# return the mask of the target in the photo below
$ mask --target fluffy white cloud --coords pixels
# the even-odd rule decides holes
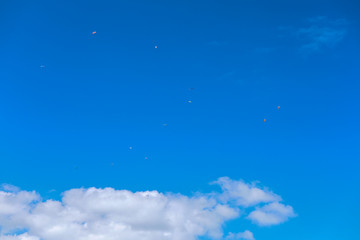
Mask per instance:
[[[34,203],[40,200],[40,196],[34,192],[20,191],[14,192],[0,191],[0,226],[2,231],[5,232],[12,230],[10,229],[23,228],[23,220],[28,216],[31,209]]]
[[[224,192],[220,195],[223,201],[228,202],[234,200],[238,206],[242,206],[247,207],[256,205],[260,203],[265,203],[277,201],[281,201],[281,197],[277,195],[266,189],[261,189],[257,187],[254,183],[250,184],[246,183],[242,181],[234,181],[226,177],[222,177],[213,183],[220,185],[223,191]]]
[[[282,223],[286,221],[291,217],[295,217],[296,216],[294,212],[292,207],[278,202],[274,202],[269,204],[262,207],[260,207],[250,213],[248,217],[250,219],[255,223],[259,225],[264,226],[274,225]]]
[[[64,193],[61,201],[50,200],[42,201],[37,193],[24,191],[0,191],[0,240],[62,240],[66,239],[79,240],[182,240],[194,240],[201,236],[207,236],[213,239],[223,239],[223,232],[222,227],[225,222],[240,216],[239,211],[243,211],[252,206],[258,206],[248,217],[254,222],[260,225],[267,225],[281,223],[293,215],[293,209],[278,202],[282,199],[268,190],[259,188],[252,184],[248,184],[241,181],[234,181],[228,178],[221,178],[216,182],[222,187],[223,192],[212,194],[197,194],[191,197],[179,194],[165,194],[155,191],[133,192],[125,190],[116,190],[112,188],[100,189],[96,188],[80,189],[72,189]],[[253,235],[249,230],[241,233],[227,235],[226,239],[239,239],[254,240]],[[24,233],[16,235],[16,232]],[[258,204],[269,204],[264,206]]]

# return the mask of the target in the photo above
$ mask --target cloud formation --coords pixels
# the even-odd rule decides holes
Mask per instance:
[[[223,192],[220,196],[224,202],[228,202],[235,201],[237,206],[242,206],[247,207],[256,205],[260,203],[266,203],[270,202],[281,201],[281,197],[273,193],[266,188],[262,189],[258,188],[255,183],[249,184],[242,181],[233,181],[227,177],[223,177],[214,182],[214,183],[219,185],[222,188]]]
[[[255,239],[252,232],[251,232],[247,230],[246,231],[235,234],[233,233],[229,233],[227,237],[226,236],[226,240],[255,240]]]
[[[347,32],[346,26],[348,25],[348,21],[344,19],[340,19],[332,20],[328,18],[323,16],[315,17],[307,20],[308,26],[297,29],[297,35],[302,42],[302,50],[305,52],[312,52],[317,51],[324,47],[333,47],[337,45],[345,36]]]
[[[295,217],[296,215],[294,212],[292,207],[283,204],[278,202],[273,202],[271,203],[266,205],[262,207],[257,208],[249,214],[248,219],[252,220],[255,224],[262,226],[268,226],[282,223],[286,221],[291,217]]]
[[[229,233],[224,237],[222,226],[227,221],[240,217],[240,212],[250,211],[248,218],[257,225],[275,225],[283,222],[295,216],[292,207],[280,203],[281,197],[264,188],[257,187],[256,184],[232,180],[224,176],[213,183],[220,185],[222,192],[207,194],[199,193],[193,196],[169,193],[165,194],[155,191],[133,192],[125,190],[116,190],[112,188],[88,188],[72,189],[64,193],[61,201],[51,200],[43,201],[37,192],[21,191],[16,188],[7,188],[0,192],[0,240],[62,240],[66,239],[79,240],[184,240],[195,240],[202,236],[206,236],[212,239],[237,239],[254,240],[253,234],[248,230],[238,233]]]

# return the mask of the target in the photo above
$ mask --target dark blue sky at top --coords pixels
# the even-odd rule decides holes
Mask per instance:
[[[262,1],[250,0],[214,1],[20,1],[0,0],[0,182],[13,184],[28,190],[36,190],[46,197],[59,198],[61,192],[74,187],[106,187],[123,188],[135,191],[152,189],[190,194],[194,191],[211,191],[215,188],[207,184],[221,176],[250,181],[258,180],[282,196],[300,216],[285,224],[271,228],[260,228],[256,230],[257,239],[356,239],[355,231],[359,212],[356,205],[359,199],[359,151],[360,29],[360,3],[356,1]]]

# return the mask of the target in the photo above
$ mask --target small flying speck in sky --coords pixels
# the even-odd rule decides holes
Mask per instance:
[[[266,119],[264,119],[264,122],[266,122]]]
[[[148,160],[148,157],[145,157],[145,160]]]
[[[45,65],[40,65],[40,68],[45,68]]]
[[[169,124],[166,123],[162,124],[164,127],[169,126],[167,125]]]
[[[130,145],[129,150],[132,150],[134,148],[131,146]]]
[[[94,35],[98,32],[94,31],[93,30],[92,35]]]
[[[191,99],[190,101],[189,99],[188,103],[192,103]]]
[[[278,106],[277,108],[279,111],[280,107],[280,106]]]

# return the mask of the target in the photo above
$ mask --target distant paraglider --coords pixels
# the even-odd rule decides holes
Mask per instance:
[[[158,47],[158,41],[154,41],[154,48],[157,49]]]
[[[266,116],[271,116],[273,112],[272,110],[271,113],[270,111],[267,115],[266,113]],[[280,106],[279,104],[276,108],[279,112],[280,109]],[[264,124],[267,120],[268,119],[264,119]]]
[[[188,97],[190,100],[186,101],[191,104],[192,102],[191,98],[192,100],[192,92],[196,89],[192,87],[191,87],[189,88],[188,89],[189,92]]]

